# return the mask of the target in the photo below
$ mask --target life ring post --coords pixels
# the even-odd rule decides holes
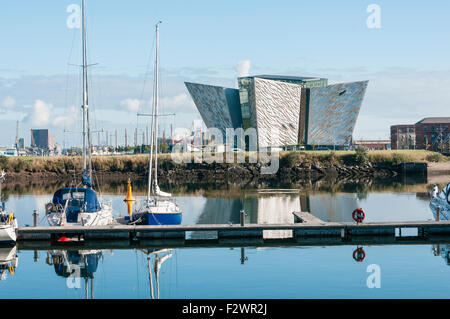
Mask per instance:
[[[38,215],[37,210],[34,210],[33,213],[33,226],[36,227],[38,226]]]

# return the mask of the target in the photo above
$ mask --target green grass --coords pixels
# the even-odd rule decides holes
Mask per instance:
[[[4,169],[11,172],[41,172],[66,173],[82,170],[82,161],[81,157],[70,157],[66,156],[56,157],[6,157],[0,156],[0,169]],[[362,164],[355,151],[291,151],[280,153],[280,167],[292,167],[300,165],[306,166],[311,165],[325,166],[334,165],[358,165]],[[421,150],[399,150],[397,151],[370,151],[363,154],[368,160],[372,164],[398,165],[404,162],[416,162],[420,163],[431,162],[444,162],[449,161],[449,158],[438,153]],[[103,171],[125,173],[132,172],[140,174],[148,171],[148,155],[123,155],[119,156],[93,156],[93,166],[96,171]],[[173,161],[170,154],[162,154],[158,156],[159,167],[166,170],[177,168],[195,168],[196,164],[177,163]],[[245,153],[247,164],[250,155],[251,157],[254,153]],[[240,164],[233,163],[231,164],[213,164],[218,165],[228,166]],[[185,155],[184,160],[188,159],[190,155]],[[192,154],[191,161],[193,163],[194,156]]]

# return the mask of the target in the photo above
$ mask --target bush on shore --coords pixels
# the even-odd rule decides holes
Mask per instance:
[[[290,168],[298,166],[307,167],[311,165],[324,166],[336,165],[337,166],[344,165],[351,166],[355,165],[380,164],[392,166],[396,166],[405,162],[447,162],[449,158],[441,154],[422,150],[388,151],[368,151],[364,149],[359,149],[355,151],[312,151],[280,152],[280,167]],[[72,157],[68,156],[56,157],[10,157],[0,156],[0,168],[10,172],[49,172],[63,174],[70,174],[75,171],[79,173],[82,169],[82,161],[81,157]],[[131,172],[141,174],[148,172],[148,155],[125,155],[121,156],[93,156],[93,166],[96,171],[127,173]],[[170,155],[164,154],[158,156],[159,167],[164,170],[170,170],[178,168],[192,168],[199,167],[195,164],[177,163],[173,161]],[[249,162],[250,153],[246,153],[246,163]],[[240,164],[220,164],[224,167]],[[194,159],[191,155],[191,163],[194,163]],[[217,164],[213,164],[214,169],[218,167]]]

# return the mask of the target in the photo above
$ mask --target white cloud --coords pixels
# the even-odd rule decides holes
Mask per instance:
[[[65,128],[74,125],[77,120],[78,116],[78,112],[77,108],[72,106],[69,113],[72,115],[68,116],[70,115],[63,115],[55,116],[55,117],[52,122],[52,125],[56,127]]]
[[[2,102],[1,104],[4,108],[9,109],[13,109],[15,107],[16,103],[15,99],[9,96],[7,96]]]
[[[34,104],[32,113],[28,116],[34,126],[45,126],[49,124],[50,122],[51,111],[53,107],[53,105],[45,102],[41,100],[36,100]]]
[[[191,104],[191,99],[184,93],[169,97],[165,97],[161,99],[161,104],[169,108],[171,108],[189,105]]]
[[[238,74],[238,77],[242,77],[249,76],[250,72],[251,64],[250,60],[242,60],[244,61],[239,61],[236,66],[236,70]]]
[[[122,106],[126,108],[127,110],[131,112],[135,112],[139,111],[141,103],[139,99],[133,99],[130,98],[123,100],[120,102]]]

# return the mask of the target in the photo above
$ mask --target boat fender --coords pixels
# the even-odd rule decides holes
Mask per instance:
[[[15,271],[14,267],[10,266],[8,266],[8,270],[11,275],[14,275]]]
[[[14,218],[14,214],[12,213],[11,212],[8,216],[7,224],[11,224],[13,222]]]
[[[365,217],[365,213],[363,209],[361,208],[357,208],[359,209],[355,209],[352,214],[352,218],[358,223],[362,223],[364,221]]]
[[[362,262],[365,259],[366,255],[364,249],[362,247],[358,247],[353,253],[353,259],[358,262]]]
[[[49,212],[54,212],[56,211],[56,207],[53,203],[49,202],[51,203],[48,203],[45,205],[46,213],[47,214],[51,213]]]

